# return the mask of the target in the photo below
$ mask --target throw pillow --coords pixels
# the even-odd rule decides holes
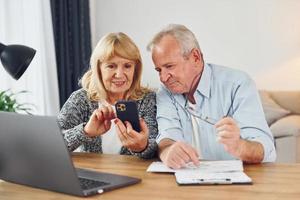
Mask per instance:
[[[276,121],[281,118],[289,114],[291,112],[283,108],[274,101],[268,93],[267,91],[259,91],[260,96],[262,103],[263,108],[265,115],[266,120],[269,126]]]

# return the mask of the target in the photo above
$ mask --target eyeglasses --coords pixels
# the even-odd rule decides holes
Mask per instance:
[[[200,74],[196,75],[193,79],[191,86],[188,93],[186,94],[185,95],[185,103],[184,107],[187,112],[191,115],[211,125],[215,125],[219,120],[217,120],[213,118],[206,116],[198,112],[198,110],[193,106],[188,103],[188,97],[191,95],[192,89],[196,80],[201,76],[201,72]],[[233,102],[237,92],[240,86],[239,84],[235,91],[233,95],[231,95],[231,103],[229,108],[225,116],[223,117],[228,117],[230,113],[230,112],[233,108]]]

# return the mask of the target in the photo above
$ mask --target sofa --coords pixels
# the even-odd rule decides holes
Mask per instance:
[[[276,162],[295,163],[300,161],[300,91],[271,91],[261,90],[259,92],[261,99],[267,122],[274,136],[275,140],[275,145],[277,153],[277,158]]]

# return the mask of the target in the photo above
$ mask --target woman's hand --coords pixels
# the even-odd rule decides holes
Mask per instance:
[[[123,146],[135,152],[140,152],[144,150],[147,147],[148,143],[148,139],[149,131],[144,119],[140,118],[140,122],[141,132],[137,132],[133,130],[132,126],[129,122],[125,121],[125,125],[120,119],[117,118],[114,122],[116,125],[116,129]]]
[[[115,118],[115,113],[112,107],[110,106],[104,106],[104,105],[94,111],[85,127],[84,126],[84,131],[89,137],[93,137],[101,135],[107,132],[111,127],[111,120]]]

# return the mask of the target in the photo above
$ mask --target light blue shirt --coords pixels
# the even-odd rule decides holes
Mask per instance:
[[[197,108],[202,115],[219,120],[226,115],[229,109],[229,116],[233,118],[238,124],[241,130],[241,138],[250,141],[255,141],[261,143],[264,149],[264,157],[263,162],[274,162],[276,158],[276,154],[273,136],[267,124],[257,90],[254,82],[246,73],[226,67],[210,64],[205,64],[201,79],[195,92],[194,97],[196,101]],[[190,114],[185,110],[185,97],[181,94],[172,94],[163,84],[157,93],[157,118],[159,133],[157,137],[157,143],[166,138],[176,141],[181,141],[192,144],[192,139],[193,131]],[[203,159],[216,160],[221,160],[236,159],[225,150],[224,145],[217,142],[217,132],[214,126],[199,120],[200,142],[201,152]],[[233,102],[231,107],[232,98]]]

